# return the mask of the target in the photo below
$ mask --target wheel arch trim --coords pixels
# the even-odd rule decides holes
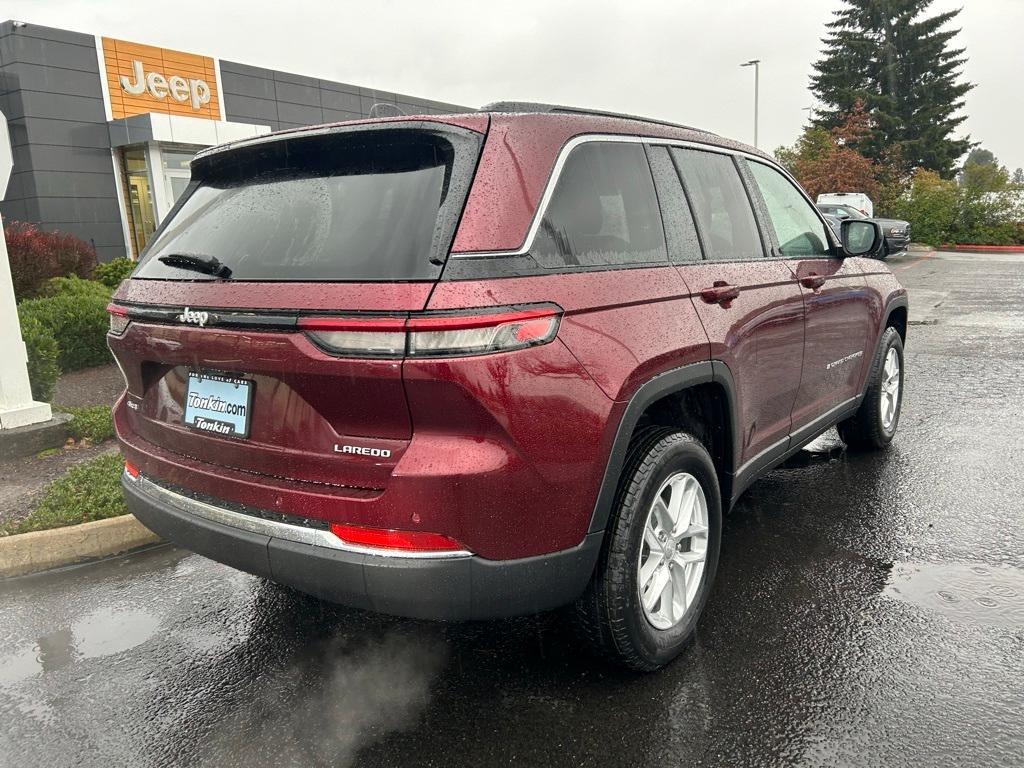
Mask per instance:
[[[909,326],[909,301],[906,292],[891,297],[887,302],[883,314],[883,318],[878,333],[878,338],[876,341],[876,346],[881,337],[884,332],[885,328],[889,327],[889,321],[895,311],[899,309],[905,310],[907,314],[907,323]]]
[[[736,417],[735,396],[735,387],[730,370],[722,361],[708,360],[665,371],[644,383],[629,400],[619,422],[609,455],[588,531],[593,533],[605,530],[610,517],[620,477],[632,435],[641,416],[651,404],[669,395],[704,384],[715,383],[721,386],[725,393],[727,426],[731,437],[730,463],[734,465],[739,441],[739,429]],[[734,466],[729,466],[722,474],[723,483],[729,483]],[[722,487],[722,499],[728,498],[726,489]]]
[[[877,353],[882,337],[889,326],[889,321],[894,311],[898,309],[904,309],[907,313],[907,330],[909,330],[909,301],[905,289],[904,292],[890,296],[885,304],[877,330],[875,343],[871,350],[872,364],[867,365],[859,391],[860,398],[864,396],[870,383],[870,375],[874,357]],[[902,343],[906,343],[905,337]]]

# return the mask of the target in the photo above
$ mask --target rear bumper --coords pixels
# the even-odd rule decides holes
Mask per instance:
[[[581,595],[596,564],[602,533],[589,534],[577,548],[518,560],[488,560],[464,552],[442,557],[377,554],[332,542],[328,532],[254,516],[190,499],[142,478],[121,477],[129,510],[151,530],[173,543],[217,561],[294,588],[324,600],[373,611],[415,618],[453,621],[486,619],[535,613],[571,603]]]

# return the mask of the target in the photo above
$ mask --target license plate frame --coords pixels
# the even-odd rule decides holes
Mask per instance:
[[[183,423],[192,430],[213,436],[237,439],[246,439],[250,436],[252,416],[252,404],[255,381],[243,377],[196,371],[189,371],[186,383],[183,417]]]

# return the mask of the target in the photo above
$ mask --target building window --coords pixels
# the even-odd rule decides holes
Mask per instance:
[[[137,257],[147,245],[156,229],[188,186],[191,177],[190,164],[200,146],[151,143],[122,148],[126,203],[133,256]]]
[[[145,147],[126,148],[123,153],[126,178],[126,191],[133,251],[136,256],[142,251],[154,232],[157,224],[150,180],[147,164]]]

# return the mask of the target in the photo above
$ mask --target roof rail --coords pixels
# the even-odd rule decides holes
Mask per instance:
[[[483,106],[477,111],[507,113],[522,112],[559,113],[575,114],[618,118],[668,126],[707,133],[711,132],[695,127],[663,120],[628,114],[601,110],[543,103],[512,101],[496,101]]]

